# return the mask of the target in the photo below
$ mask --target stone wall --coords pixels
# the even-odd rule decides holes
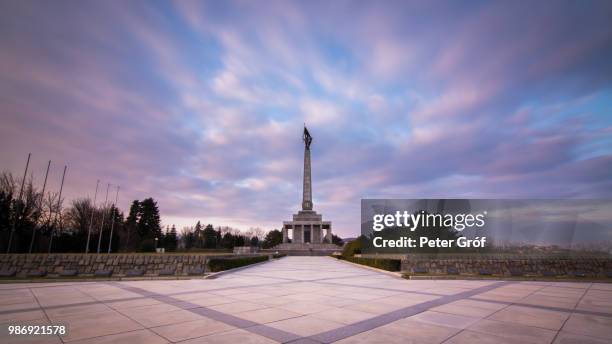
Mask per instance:
[[[612,259],[606,258],[576,258],[554,259],[548,258],[512,259],[481,259],[477,258],[467,259],[426,259],[404,258],[401,264],[401,271],[406,272],[425,271],[430,274],[447,274],[448,267],[455,268],[459,274],[478,275],[486,272],[495,275],[506,276],[510,276],[518,273],[527,276],[548,276],[558,275],[556,276],[572,275],[588,277],[609,277],[612,272]]]
[[[129,270],[139,269],[144,271],[144,276],[156,276],[173,271],[175,276],[184,276],[194,271],[199,271],[203,268],[209,271],[206,265],[207,259],[213,256],[203,254],[132,254],[7,254],[0,254],[0,271],[14,270],[17,277],[26,277],[31,273],[37,271],[45,271],[50,276],[58,275],[65,270],[77,270],[80,276],[93,276],[95,272],[101,270],[112,271],[112,277],[121,277],[126,275]],[[231,253],[228,257],[234,257]],[[214,257],[226,257],[216,255]]]
[[[259,248],[258,247],[248,246],[237,246],[233,248],[233,253],[236,254],[254,254],[258,252],[259,250]]]

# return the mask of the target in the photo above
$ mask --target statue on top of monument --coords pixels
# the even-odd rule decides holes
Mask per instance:
[[[309,133],[308,130],[304,124],[304,128],[303,139],[307,150],[308,149],[309,149],[312,141],[312,137]]]

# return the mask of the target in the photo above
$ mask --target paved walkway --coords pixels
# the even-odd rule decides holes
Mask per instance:
[[[398,278],[326,257],[288,257],[225,275],[213,280],[177,280],[163,281],[8,284],[0,285],[0,321],[2,328],[1,343],[143,343],[152,344],[172,342],[191,343],[273,343],[280,342],[303,343],[541,343],[612,343],[612,284],[485,281],[411,281]],[[7,336],[6,324],[26,324],[66,324],[70,327],[68,336],[23,337]]]

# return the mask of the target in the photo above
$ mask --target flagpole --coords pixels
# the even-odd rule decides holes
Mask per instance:
[[[63,172],[60,189],[57,205],[57,209],[56,220],[60,220],[55,223],[60,222],[61,224],[61,198],[63,190],[64,181],[67,168],[66,164],[63,171]],[[52,246],[54,231],[54,227],[51,232],[50,240],[49,243],[48,252],[50,255]]]
[[[86,247],[85,254],[88,254],[89,252],[90,237],[93,223],[93,219],[96,208],[95,207],[97,196],[98,189],[99,185],[99,180],[97,180],[94,198],[93,205],[91,211],[90,222],[88,230]]]
[[[98,245],[97,250],[98,255],[100,252],[101,246],[101,242],[103,229],[106,212],[105,208],[107,204],[109,188],[110,188],[110,183],[108,183],[107,186],[105,201],[103,207],[102,211],[103,211],[102,221],[100,229]]]
[[[10,250],[12,245],[12,241],[16,227],[17,216],[17,212],[15,210],[14,218],[14,222],[13,220],[11,231],[9,235],[9,239],[6,253],[10,253]],[[20,189],[19,198],[19,202],[21,202],[23,191],[25,181],[27,174],[28,169],[31,156],[31,153],[29,153],[28,156],[25,170]]]
[[[108,254],[112,253],[111,252],[112,240],[114,226],[116,215],[116,214],[112,212],[112,211],[114,207],[115,212],[119,213],[118,212],[118,208],[117,210],[116,206],[118,199],[118,193],[120,188],[121,187],[117,186],[115,203],[114,203],[112,208],[111,206],[111,217],[112,215],[111,222],[111,229],[109,241],[108,250]]]
[[[43,204],[45,191],[46,187],[49,170],[50,168],[51,160],[49,160],[48,165],[46,171],[45,177],[41,194],[41,198],[39,206],[39,211],[42,211]],[[29,249],[29,253],[32,253],[33,249],[34,239],[35,241],[36,227],[36,226],[37,225],[33,226],[32,235],[31,241]]]

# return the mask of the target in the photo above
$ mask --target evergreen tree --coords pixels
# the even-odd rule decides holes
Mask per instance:
[[[128,251],[132,251],[136,249],[140,240],[138,229],[138,223],[140,219],[141,209],[140,203],[138,200],[134,200],[131,205],[128,216],[125,223],[125,246]]]
[[[195,237],[193,227],[191,228],[185,228],[182,235],[182,239],[184,243],[185,250],[189,250],[194,247],[195,241]]]
[[[231,233],[227,232],[223,237],[221,241],[221,246],[226,249],[233,249],[234,245],[234,237]]]
[[[200,221],[198,221],[196,225],[193,233],[195,241],[194,243],[194,247],[198,248],[202,248],[204,246],[203,239],[202,226]]]
[[[277,245],[282,243],[283,237],[282,232],[278,230],[275,229],[267,233],[267,234],[264,240],[263,245],[264,248],[271,248]]]
[[[153,238],[157,237],[160,238],[162,234],[161,231],[159,210],[155,201],[151,198],[147,198],[140,203],[140,216],[137,227],[139,235],[143,238]]]
[[[213,224],[208,224],[204,230],[203,233],[204,242],[204,246],[202,247],[209,248],[215,248],[217,243],[216,244],[217,238],[217,234],[212,225]]]
[[[246,243],[245,237],[241,235],[238,235],[234,236],[234,246],[239,246],[237,247],[245,246],[245,241]]]
[[[220,248],[221,246],[222,236],[221,232],[221,228],[219,226],[216,232],[216,244],[215,248]]]
[[[344,242],[343,243],[343,239],[338,236],[334,234],[332,234],[332,243],[338,246],[343,246]]]
[[[176,251],[177,246],[178,242],[177,233],[175,226],[173,225],[170,231],[166,234],[165,239],[165,249],[171,252]]]

